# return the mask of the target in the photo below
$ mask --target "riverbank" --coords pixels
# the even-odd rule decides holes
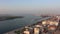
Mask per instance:
[[[36,23],[28,25],[25,25],[31,27],[35,25],[44,20],[52,18],[50,16],[49,18],[47,17],[45,18],[43,18],[38,21],[40,22],[37,21]],[[24,27],[20,28],[18,28],[5,33],[3,34],[7,34],[7,33],[11,34],[15,34],[14,31],[19,31],[20,30],[21,32]]]
[[[17,18],[24,18],[24,16],[0,16],[0,21],[9,20]]]

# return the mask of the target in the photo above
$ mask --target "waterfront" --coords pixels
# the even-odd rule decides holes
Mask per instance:
[[[5,32],[6,32],[19,28],[23,27],[27,25],[30,25],[35,23],[37,22],[33,20],[36,18],[43,18],[39,16],[25,16],[25,17],[21,19],[21,18],[14,19],[12,20],[0,21],[0,34],[1,34]]]
[[[39,20],[38,18],[37,23],[34,23],[35,25],[30,24],[33,26],[29,26],[29,25],[22,28],[17,29],[6,33],[4,34],[54,34],[58,33],[59,34],[60,30],[59,32],[59,26],[58,28],[60,21],[59,23],[59,19],[58,18],[60,17],[54,17],[56,18],[52,17],[44,17],[46,18],[42,18]]]
[[[31,23],[33,23],[33,24],[31,24],[29,23],[27,26],[34,27],[34,25],[33,24],[39,24],[37,23],[39,21],[39,22],[44,20],[50,19],[51,17],[38,18],[40,19],[36,18],[36,20],[35,19],[32,21],[32,20],[30,20],[31,21]],[[24,27],[20,28],[8,32],[6,34],[9,33],[9,34],[14,34],[14,31],[17,31],[18,30],[19,31],[19,30],[22,31],[26,25]],[[30,25],[29,24],[30,24]]]

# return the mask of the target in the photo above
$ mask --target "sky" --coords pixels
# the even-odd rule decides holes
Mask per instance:
[[[60,0],[0,0],[0,14],[60,14]]]

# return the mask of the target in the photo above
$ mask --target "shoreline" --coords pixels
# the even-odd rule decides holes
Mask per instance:
[[[41,20],[35,23],[36,24],[27,25],[25,25],[30,27],[35,25],[44,20],[46,20],[44,17],[43,19],[39,19]],[[19,28],[6,32],[4,34],[6,33],[13,32],[17,30],[21,30],[26,26]],[[50,19],[49,17],[48,19]]]
[[[4,16],[1,17],[0,15],[0,21],[10,20],[13,19],[20,18],[24,18],[24,16],[10,16],[6,17],[8,16],[2,17]]]

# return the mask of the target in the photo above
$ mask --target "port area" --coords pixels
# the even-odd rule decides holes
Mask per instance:
[[[37,21],[37,23],[23,27],[9,32],[3,34],[60,34],[60,17],[58,16],[52,16],[54,17],[49,17],[48,19],[48,17]]]

